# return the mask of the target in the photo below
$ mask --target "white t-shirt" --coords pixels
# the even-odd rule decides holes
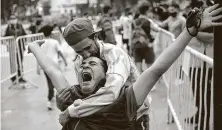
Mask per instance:
[[[58,41],[50,38],[49,39],[45,39],[45,42],[41,47],[47,56],[52,59],[55,63],[58,63],[59,59],[59,57],[58,52],[61,51],[61,47]]]
[[[123,19],[123,39],[129,39],[130,38],[131,30],[131,22],[130,18],[125,16]]]

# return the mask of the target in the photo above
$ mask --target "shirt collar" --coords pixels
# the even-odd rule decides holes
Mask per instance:
[[[97,44],[99,47],[100,54],[100,58],[104,59],[104,43],[101,41],[97,40]]]

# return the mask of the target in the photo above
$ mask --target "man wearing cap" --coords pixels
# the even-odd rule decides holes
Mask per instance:
[[[87,99],[75,101],[72,105],[68,106],[66,103],[66,99],[58,98],[58,106],[68,107],[69,112],[76,117],[84,117],[93,114],[101,109],[106,106],[112,104],[116,100],[119,95],[121,88],[125,85],[130,85],[134,83],[139,75],[138,71],[132,60],[122,49],[111,44],[106,44],[103,42],[98,42],[95,34],[101,30],[95,30],[94,32],[93,26],[90,20],[85,18],[77,18],[66,26],[64,30],[63,35],[66,41],[78,54],[75,59],[75,68],[77,73],[83,59],[93,56],[100,58],[106,61],[108,65],[108,70],[106,73],[106,82],[104,86],[99,89],[96,93],[88,97]],[[70,92],[69,88],[57,92],[57,97],[63,97],[59,96],[61,92],[69,94]],[[147,112],[149,106],[143,106],[144,112]],[[59,109],[62,110],[62,108]]]
[[[116,42],[113,30],[113,27],[110,15],[112,14],[112,8],[109,6],[104,6],[103,11],[104,14],[100,20],[98,21],[97,26],[101,28],[102,29],[99,36],[99,39],[103,40],[106,43],[110,43],[116,45]]]

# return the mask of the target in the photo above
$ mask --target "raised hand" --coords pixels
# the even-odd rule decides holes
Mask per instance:
[[[221,21],[222,15],[222,7],[218,8],[219,6],[219,4],[215,4],[215,5],[209,7],[205,9],[202,15],[200,29],[201,30],[205,29],[209,27],[216,26],[222,26],[222,19]]]

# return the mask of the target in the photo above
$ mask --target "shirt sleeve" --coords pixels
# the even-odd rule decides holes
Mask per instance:
[[[133,87],[129,87],[125,89],[125,96],[126,102],[125,100],[126,106],[125,104],[127,116],[130,121],[132,121],[135,116],[136,118],[138,108],[140,107],[138,106],[137,105],[135,95],[133,89]]]
[[[68,109],[71,117],[84,117],[92,114],[98,111],[104,107],[114,102],[118,97],[121,89],[130,75],[130,61],[128,55],[121,49],[116,47],[112,50],[108,52],[110,53],[105,54],[106,60],[108,65],[108,69],[106,78],[107,80],[104,87],[102,87],[94,94],[88,97],[83,100],[76,100]]]

